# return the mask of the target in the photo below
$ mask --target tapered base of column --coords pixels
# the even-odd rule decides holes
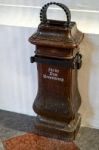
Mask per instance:
[[[33,132],[39,135],[41,135],[52,138],[63,140],[69,141],[73,141],[75,139],[76,135],[77,134],[80,127],[81,122],[81,118],[80,114],[77,114],[74,120],[72,120],[69,124],[55,121],[50,120],[43,118],[39,116],[37,116],[34,122],[34,128]]]
[[[15,137],[4,142],[4,144],[5,150],[81,150],[74,144],[76,143],[71,142],[67,142],[59,140],[48,138],[41,136],[39,136],[35,134],[31,133],[32,134],[28,133],[26,134],[21,136]]]

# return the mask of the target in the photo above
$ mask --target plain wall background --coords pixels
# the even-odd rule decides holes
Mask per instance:
[[[39,21],[39,15],[40,7],[44,4],[50,1],[39,1],[41,0],[33,1],[29,1],[27,2],[23,0],[22,1],[0,0],[0,109],[2,109],[16,112],[31,115],[35,115],[32,109],[33,99],[34,101],[37,91],[37,72],[35,64],[30,64],[30,56],[34,54],[35,47],[28,42],[28,39],[37,28]],[[81,47],[81,52],[83,56],[83,65],[79,72],[78,76],[79,84],[79,89],[81,94],[82,100],[82,104],[80,110],[82,117],[82,125],[92,127],[99,128],[99,28],[99,10],[98,12],[99,0],[91,1],[87,1],[81,0],[76,2],[72,1],[63,0],[62,2],[66,4],[71,8],[72,12],[72,20],[76,21],[79,29],[86,34],[83,43]],[[54,8],[48,11],[48,16],[52,18],[59,18],[65,19],[65,14],[59,9]]]

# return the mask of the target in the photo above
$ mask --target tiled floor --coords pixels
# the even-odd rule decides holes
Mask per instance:
[[[25,132],[29,132],[33,130],[33,123],[34,117],[26,116],[27,115],[22,115],[15,113],[8,112],[6,111],[0,110],[0,146],[0,150],[3,150],[2,142],[1,141],[2,141],[9,138],[14,137],[18,135],[24,134]],[[76,141],[75,141],[80,148],[80,150],[99,150],[99,130],[87,128],[82,127],[84,128],[81,128],[79,133],[76,139]]]

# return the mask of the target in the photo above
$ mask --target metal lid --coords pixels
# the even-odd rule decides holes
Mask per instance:
[[[33,44],[41,46],[45,46],[59,48],[74,48],[78,47],[81,42],[83,38],[84,34],[78,30],[75,22],[71,22],[71,14],[69,9],[64,4],[58,3],[52,2],[54,3],[49,3],[43,6],[40,13],[41,22],[36,33],[33,34],[29,39],[29,41]],[[66,15],[67,21],[50,20],[48,20],[46,15],[48,7],[53,4],[56,5],[57,5],[63,9],[65,11]]]

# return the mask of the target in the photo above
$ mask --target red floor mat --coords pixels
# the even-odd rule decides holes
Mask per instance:
[[[5,149],[6,150],[79,150],[74,143],[70,142],[66,142],[59,140],[48,138],[41,136],[36,135],[31,133],[32,134],[28,133],[27,134],[12,138],[3,142]]]

